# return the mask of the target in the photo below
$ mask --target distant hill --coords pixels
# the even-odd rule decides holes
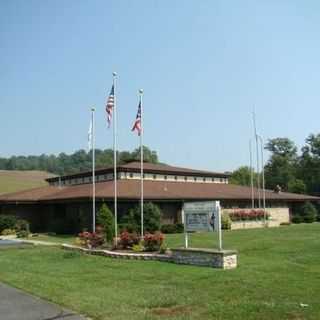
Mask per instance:
[[[0,194],[7,193],[24,190],[26,189],[39,187],[43,186],[48,185],[45,179],[51,177],[56,176],[52,174],[44,171],[39,171],[33,170],[29,171],[7,170],[0,170]]]

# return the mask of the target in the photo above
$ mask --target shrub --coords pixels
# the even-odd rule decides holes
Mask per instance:
[[[161,212],[160,208],[156,205],[150,202],[144,204],[144,211],[143,209],[144,217],[144,230],[150,232],[156,231],[160,229],[160,224]],[[139,232],[141,227],[141,210],[140,205],[138,205],[128,211],[130,212],[122,218],[121,224],[126,227],[127,230],[131,232]]]
[[[160,229],[161,232],[167,234],[179,233],[183,233],[184,231],[184,225],[181,223],[178,223],[174,224],[163,224]]]
[[[310,202],[306,202],[304,203],[293,207],[293,211],[292,222],[295,223],[300,223],[304,222],[309,223],[316,221],[317,215],[317,210],[315,206],[311,203]]]
[[[22,230],[17,232],[17,237],[20,238],[28,238],[29,234],[29,232],[25,230]]]
[[[15,216],[9,215],[0,215],[0,234],[3,230],[8,229],[14,229],[17,221],[17,218]]]
[[[291,219],[292,223],[297,224],[301,223],[303,222],[303,218],[299,215],[295,215],[297,214],[293,215]]]
[[[309,223],[315,222],[316,220],[317,215],[317,211],[315,207],[312,203],[308,202],[307,202],[302,206],[301,210],[301,214],[304,222]]]
[[[8,235],[12,235],[16,234],[16,230],[12,229],[4,229],[1,233],[1,235],[5,236]]]
[[[163,225],[162,225],[160,229],[162,233],[169,234],[177,233],[176,232],[176,225],[174,224],[165,224]]]
[[[26,232],[30,233],[30,226],[28,221],[26,220],[20,219],[16,221],[15,229],[18,231],[28,231]]]
[[[148,251],[159,251],[163,243],[165,237],[164,236],[161,232],[157,232],[153,234],[149,233],[145,234],[144,239],[144,246],[147,252]]]
[[[168,248],[167,247],[165,243],[162,243],[161,247],[160,245],[159,253],[161,254],[165,254],[166,253]]]
[[[180,223],[176,223],[176,233],[183,233],[184,231],[184,224]]]
[[[89,248],[95,248],[101,246],[105,242],[105,238],[103,233],[99,233],[95,232],[91,233],[92,232],[85,232],[87,231],[78,234],[79,237],[81,245],[86,247]]]
[[[142,252],[144,251],[144,247],[142,243],[141,242],[138,244],[136,244],[132,246],[132,250],[135,252]]]
[[[232,222],[230,217],[229,214],[225,213],[223,213],[221,217],[221,228],[225,230],[230,230],[231,228],[231,224]]]
[[[115,226],[113,214],[112,213],[105,203],[103,203],[98,213],[97,218],[97,222],[102,228],[105,235],[105,237],[108,242],[112,242],[112,240],[114,236],[114,230]]]
[[[123,231],[120,235],[120,246],[124,249],[131,248],[135,245],[138,245],[140,241],[140,237],[135,232],[131,233],[130,233],[127,231]]]

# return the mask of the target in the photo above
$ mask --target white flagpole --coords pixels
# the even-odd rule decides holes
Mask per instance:
[[[91,118],[92,127],[91,140],[92,160],[92,209],[93,225],[92,231],[95,232],[95,224],[96,226],[95,217],[95,108],[93,108],[91,109],[92,115],[92,120]]]
[[[140,136],[140,159],[141,165],[140,163],[141,169],[141,237],[145,236],[144,235],[144,219],[143,204],[144,192],[144,188],[143,181],[144,183],[143,172],[143,130],[143,105],[142,100],[143,90],[141,89],[139,90],[140,100],[141,115],[140,124],[141,129]]]
[[[258,136],[256,126],[256,119],[255,110],[253,113],[253,120],[254,130],[256,145],[256,158],[257,164],[256,162],[257,168],[257,179],[258,197],[258,208],[261,208],[261,199],[260,182],[260,172],[259,155]]]
[[[113,141],[114,161],[114,209],[115,229],[115,245],[117,246],[118,229],[117,222],[118,218],[117,209],[117,141],[116,137],[117,133],[117,115],[116,110],[117,112],[116,101],[116,78],[117,74],[113,71],[113,78],[114,96],[114,100],[113,121]]]
[[[262,193],[263,200],[264,218],[264,222],[266,225],[266,204],[265,187],[265,180],[264,163],[264,157],[263,153],[264,142],[262,137],[260,136],[258,136],[259,140],[260,140],[261,156],[261,161],[262,179],[262,183],[263,195]]]
[[[254,207],[254,191],[253,174],[253,167],[252,150],[252,141],[250,138],[249,143],[250,160],[250,174],[251,190],[251,205],[253,209]]]

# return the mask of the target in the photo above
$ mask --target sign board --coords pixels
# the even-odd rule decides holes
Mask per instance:
[[[185,241],[185,248],[188,248],[188,244],[189,240],[188,232],[197,231],[217,231],[218,235],[218,246],[219,250],[222,250],[222,243],[221,220],[221,212],[220,201],[207,201],[203,202],[188,202],[184,203],[183,210],[184,214],[183,214]]]
[[[217,206],[216,201],[208,201],[204,202],[186,202],[184,205],[184,209],[185,227],[187,232],[198,231],[213,231],[212,226],[210,223],[212,216],[215,212]],[[218,219],[213,219],[216,221]]]

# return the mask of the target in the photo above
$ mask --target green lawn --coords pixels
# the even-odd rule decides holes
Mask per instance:
[[[239,249],[239,267],[235,270],[226,271],[202,267],[174,265],[169,263],[117,260],[103,257],[84,255],[69,252],[53,247],[42,247],[0,250],[0,280],[85,314],[95,319],[275,319],[320,319],[320,306],[319,302],[320,284],[320,223],[307,224],[262,230],[249,230],[225,232],[224,237],[225,248]],[[191,243],[193,247],[210,247],[214,243],[213,234],[192,234]],[[169,246],[180,246],[184,240],[182,235],[167,236]],[[300,303],[307,304],[307,307],[301,307]]]
[[[43,241],[61,244],[63,243],[70,244],[75,244],[75,236],[71,235],[53,235],[55,236],[44,234],[39,234],[39,235],[32,237],[25,238],[28,240],[41,241]]]

